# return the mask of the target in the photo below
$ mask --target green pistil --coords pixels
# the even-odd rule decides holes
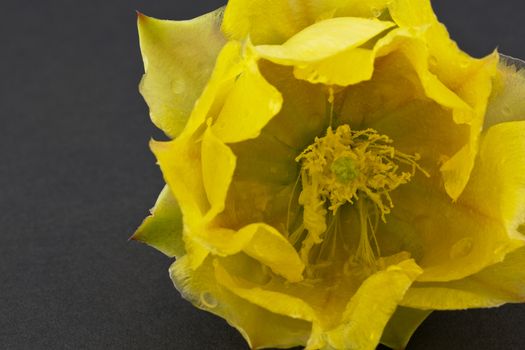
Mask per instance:
[[[348,157],[341,157],[332,162],[330,169],[340,183],[345,184],[349,183],[351,181],[356,179],[359,173],[355,162],[352,158]]]

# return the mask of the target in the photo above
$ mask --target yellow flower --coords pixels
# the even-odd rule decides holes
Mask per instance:
[[[437,20],[427,0],[230,0],[227,7],[190,21],[163,21],[139,15],[138,25],[146,73],[139,88],[149,106],[152,121],[173,140],[150,143],[167,183],[151,213],[132,238],[148,243],[176,260],[170,269],[171,278],[182,295],[198,307],[221,316],[241,332],[251,348],[304,346],[308,349],[374,349],[379,342],[395,348],[403,348],[416,328],[432,310],[486,307],[525,301],[525,76],[518,63],[494,53],[478,60],[462,52]]]

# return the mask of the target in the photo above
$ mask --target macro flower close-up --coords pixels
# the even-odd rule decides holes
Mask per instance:
[[[309,350],[374,349],[381,343],[394,349],[404,349],[415,330],[433,310],[456,310],[492,307],[525,301],[525,63],[495,52],[477,59],[462,51],[435,16],[429,0],[230,0],[226,6],[189,21],[160,20],[138,13],[138,26],[145,73],[139,86],[153,122],[170,140],[149,142],[166,183],[151,213],[131,238],[147,243],[175,260],[168,273],[182,296],[199,308],[222,317],[242,334],[250,349],[304,347]]]

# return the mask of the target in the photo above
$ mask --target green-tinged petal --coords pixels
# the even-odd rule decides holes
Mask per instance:
[[[343,315],[343,324],[327,333],[327,349],[350,349],[371,350],[375,349],[379,342],[385,326],[391,317],[405,293],[416,278],[421,274],[421,270],[413,260],[407,260],[397,265],[393,265],[382,271],[376,273],[366,279],[347,305]]]
[[[175,285],[184,298],[188,300],[198,307],[215,314],[225,319],[242,334],[251,349],[271,348],[275,347],[286,348],[305,344],[311,331],[311,323],[274,313],[256,305],[238,296],[223,286],[222,281],[216,277],[212,259],[208,257],[198,269],[193,270],[187,259],[183,257],[175,262],[170,269],[170,275]],[[249,272],[253,277],[263,274],[248,260],[239,255],[228,259],[234,259],[239,267],[249,266]]]
[[[213,129],[216,134],[223,142],[230,143],[242,141],[254,138],[260,134],[261,130],[280,110],[282,103],[282,98],[280,93],[262,77],[254,59],[249,53],[244,62],[243,71],[237,78],[233,87],[225,101],[220,113],[213,125]]]
[[[231,149],[215,136],[209,127],[205,132],[202,141],[201,157],[202,161],[202,177],[204,186],[210,206],[210,210],[206,213],[206,217],[205,221],[208,221],[224,210],[226,198],[235,168],[236,164],[236,158]]]
[[[406,307],[398,306],[395,312],[386,325],[381,338],[381,343],[395,350],[401,350],[405,349],[411,337],[424,320],[429,316],[432,311],[416,309]],[[409,289],[406,294],[410,293],[411,289]]]
[[[503,262],[490,266],[478,273],[457,281],[437,283],[439,282],[415,283],[405,296],[402,304],[407,306],[424,309],[448,310],[499,306],[506,303],[520,303],[525,302],[525,261],[525,248],[521,248],[508,254]]]
[[[486,115],[484,128],[486,129],[498,123],[512,121],[525,120],[525,62],[508,56],[500,55],[501,59],[498,68],[499,75],[496,81],[494,90],[490,98]]]
[[[325,20],[312,25],[303,30],[281,45],[262,45],[256,47],[256,51],[260,56],[273,62],[285,65],[299,65],[317,61],[328,58],[349,49],[357,47],[384,31],[392,27],[394,23],[386,21],[380,21],[376,19],[371,19],[352,17],[342,17]]]
[[[138,26],[141,50],[144,62],[145,74],[140,86],[140,90],[150,108],[150,114],[152,121],[170,137],[176,137],[183,128],[193,108],[195,102],[202,92],[204,87],[210,76],[218,54],[226,41],[220,31],[223,8],[189,21],[175,21],[159,20],[139,14],[138,19]]]
[[[146,218],[131,238],[131,239],[140,241],[149,245],[157,249],[168,256],[173,257],[179,257],[185,254],[184,243],[182,239],[183,224],[182,223],[182,214],[179,207],[168,186],[165,186],[158,198],[154,206],[151,210],[151,215]]]

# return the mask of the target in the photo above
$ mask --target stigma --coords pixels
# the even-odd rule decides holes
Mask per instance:
[[[378,219],[384,222],[394,205],[390,193],[400,186],[409,182],[418,169],[425,173],[416,162],[421,158],[418,154],[411,155],[401,152],[393,147],[393,142],[388,136],[380,134],[374,129],[352,130],[350,126],[345,124],[333,129],[329,126],[324,137],[318,137],[295,159],[301,166],[300,174],[302,188],[299,198],[299,203],[304,209],[303,224],[306,234],[301,244],[300,255],[307,266],[315,259],[311,253],[313,247],[322,244],[328,237],[332,225],[328,225],[338,214],[340,208],[345,205],[354,207],[360,222],[356,226],[359,231],[359,240],[354,251],[350,254],[354,260],[367,265],[373,265],[380,252],[375,235]]]

